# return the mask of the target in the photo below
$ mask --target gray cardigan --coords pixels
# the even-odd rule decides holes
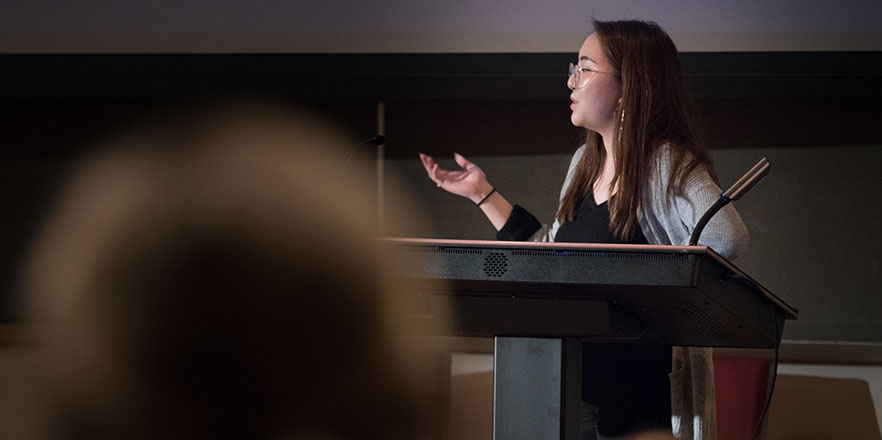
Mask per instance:
[[[704,213],[719,197],[721,191],[704,168],[698,168],[685,179],[682,193],[673,195],[668,202],[667,188],[672,169],[672,151],[666,144],[656,152],[643,200],[638,211],[638,219],[642,232],[650,244],[669,245],[687,245],[696,224]],[[715,400],[712,352],[710,348],[690,347],[674,347],[671,379],[673,430],[678,439],[712,440],[716,438]],[[697,244],[709,247],[721,255],[731,260],[742,254],[746,249],[749,239],[747,228],[731,204],[720,210],[706,226]],[[529,241],[553,241],[560,224],[556,219],[550,227],[543,224]],[[577,150],[572,159],[560,195],[561,202],[571,182],[575,169],[585,150],[584,145]]]
[[[689,175],[685,182],[682,194],[674,194],[667,204],[667,187],[671,172],[671,147],[663,146],[657,152],[648,182],[638,214],[638,219],[642,232],[650,244],[667,245],[687,245],[696,224],[704,213],[719,198],[721,191],[703,168],[699,168]],[[747,229],[734,207],[730,204],[720,210],[706,226],[697,244],[710,247],[728,260],[735,259],[746,250],[749,239]],[[572,159],[560,193],[561,202],[574,176],[575,169],[585,150],[584,145],[577,150]],[[550,228],[545,224],[531,237],[530,241],[553,241],[560,224],[556,219]]]

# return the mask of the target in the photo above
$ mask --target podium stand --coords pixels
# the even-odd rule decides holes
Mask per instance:
[[[724,347],[775,348],[780,340],[785,319],[796,319],[798,312],[709,248],[697,246],[618,245],[407,239],[384,239],[380,242],[404,289],[408,289],[408,280],[430,281],[428,290],[412,292],[411,318],[430,331],[436,316],[449,308],[456,322],[454,335],[494,337],[494,440],[542,439],[579,439],[581,388],[581,343],[604,342]]]

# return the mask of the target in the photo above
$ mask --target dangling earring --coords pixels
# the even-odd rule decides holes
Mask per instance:
[[[624,109],[622,109],[620,113],[621,113],[620,121],[620,125],[619,130],[622,130],[624,125],[625,113]]]

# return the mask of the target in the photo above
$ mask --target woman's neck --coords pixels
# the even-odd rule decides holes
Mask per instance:
[[[615,175],[615,157],[611,144],[604,139],[603,143],[605,151],[605,157],[599,174],[593,184],[593,193],[596,205],[608,200],[615,192],[615,188],[610,188]]]
[[[612,144],[612,140],[606,140],[611,139],[610,137],[602,136],[603,145],[605,152],[605,158],[602,173],[605,174],[609,171],[615,171],[615,159],[614,149]]]

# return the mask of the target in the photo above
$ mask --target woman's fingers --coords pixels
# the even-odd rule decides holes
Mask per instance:
[[[429,172],[433,166],[434,165],[434,161],[431,157],[424,154],[420,153],[420,158],[423,165],[427,172]]]
[[[475,165],[466,159],[461,155],[458,153],[454,153],[454,158],[457,164],[462,168],[467,170],[475,166]]]
[[[476,166],[460,155],[456,154],[454,156],[457,162],[464,170],[458,170],[454,171],[441,168],[430,156],[420,153],[419,156],[427,173],[429,178],[438,186],[458,193],[461,189],[459,183],[466,179],[473,171]]]
[[[420,153],[420,158],[423,165],[427,173],[429,178],[440,187],[441,185],[438,175],[440,168],[433,160],[430,156]]]
[[[438,164],[437,163],[433,163],[429,173],[430,177],[430,179],[434,182],[439,186],[443,185],[442,184],[441,180],[438,175],[440,170],[440,168]]]

